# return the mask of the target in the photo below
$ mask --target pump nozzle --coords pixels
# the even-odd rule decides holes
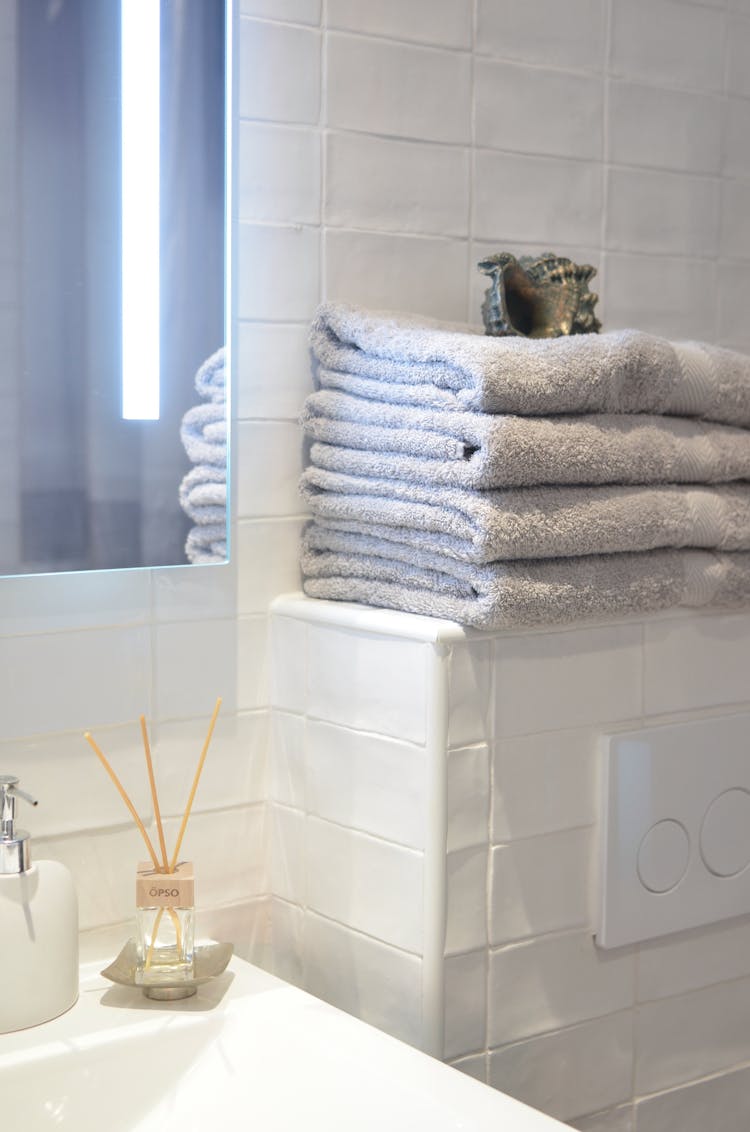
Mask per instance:
[[[19,778],[8,775],[0,775],[0,874],[15,874],[27,871],[31,864],[29,835],[26,831],[15,828],[15,809],[17,796],[36,807],[38,800],[18,787]]]

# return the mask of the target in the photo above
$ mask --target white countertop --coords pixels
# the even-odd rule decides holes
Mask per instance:
[[[0,1036],[0,1093],[7,1125],[28,1132],[65,1128],[81,1132],[186,1132],[191,1129],[252,1129],[261,1132],[376,1132],[549,1132],[566,1127],[235,957],[224,974],[199,988],[195,997],[171,1005],[150,1001],[138,989],[115,986],[98,975],[99,965],[84,967],[79,1001],[70,1012],[40,1027]]]

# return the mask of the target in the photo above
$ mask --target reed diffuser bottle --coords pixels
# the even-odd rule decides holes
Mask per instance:
[[[167,851],[148,735],[144,716],[139,717],[159,844],[158,854],[142,821],[116,774],[89,732],[84,735],[109,775],[134,819],[146,846],[151,861],[139,863],[136,873],[136,958],[135,983],[142,986],[147,997],[172,1000],[195,994],[194,949],[194,911],[195,901],[193,863],[179,859],[183,838],[221,703],[220,697],[216,703],[172,854]]]

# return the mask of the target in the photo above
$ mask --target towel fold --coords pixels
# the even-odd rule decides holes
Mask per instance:
[[[521,488],[480,493],[457,489],[343,475],[311,466],[304,471],[299,488],[313,515],[328,526],[361,534],[370,533],[388,543],[399,542],[466,562],[487,563],[499,559],[569,557],[655,549],[692,547],[730,551],[750,549],[750,484],[717,487],[643,486]]]
[[[645,413],[700,417],[720,423],[750,426],[750,358],[720,347],[696,342],[672,342],[634,329],[549,339],[503,338],[485,336],[472,327],[450,325],[389,312],[366,312],[347,305],[329,303],[320,307],[311,330],[310,345],[318,366],[317,380],[324,385],[331,372],[340,375],[338,388],[346,388],[343,375],[375,385],[371,391],[379,400],[424,405],[437,394],[442,407],[485,412],[542,415],[561,413]]]
[[[323,530],[313,521],[304,536],[302,559],[305,592],[312,597],[361,603],[451,619],[473,627],[491,630],[521,628],[660,611],[683,606],[693,608],[734,608],[750,600],[750,553],[713,553],[691,550],[666,550],[539,561],[499,562],[484,566],[460,563],[408,547],[388,547],[389,557],[375,552],[363,536]]]
[[[196,465],[182,479],[179,490],[179,500],[183,510],[198,525],[225,523],[227,495],[225,470],[211,465]]]
[[[189,409],[183,416],[180,431],[181,440],[191,463],[216,465],[225,469],[227,458],[227,432],[226,405],[221,402],[205,402]]]
[[[219,564],[225,562],[227,557],[226,523],[213,524],[215,525],[196,526],[191,529],[187,536],[185,547],[186,554],[188,561],[194,564]]]
[[[542,484],[671,483],[717,483],[750,478],[750,430],[672,416],[596,414],[584,416],[530,417],[399,406],[324,390],[307,397],[301,419],[304,431],[321,445],[315,449],[314,462],[336,471],[481,489]]]
[[[225,347],[221,347],[200,366],[195,378],[195,388],[201,396],[215,402],[224,402],[226,398],[226,352]]]

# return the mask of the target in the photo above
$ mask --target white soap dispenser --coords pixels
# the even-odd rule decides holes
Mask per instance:
[[[73,1006],[78,996],[78,907],[76,893],[70,871],[59,862],[47,860],[31,865],[30,834],[14,827],[17,796],[36,806],[36,800],[18,788],[17,777],[0,775],[0,954],[2,961],[3,988],[0,997],[0,1034],[38,1025],[63,1013]]]

